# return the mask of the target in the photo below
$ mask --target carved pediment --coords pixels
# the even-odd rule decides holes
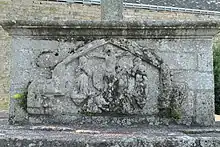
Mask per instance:
[[[158,71],[162,62],[161,59],[151,52],[146,50],[142,50],[136,43],[120,40],[112,40],[108,41],[102,40],[96,40],[79,49],[76,53],[68,57],[59,64],[57,66],[54,70],[53,79],[59,79],[60,90],[67,92],[75,105],[82,107],[82,111],[93,113],[114,112],[127,114],[141,112],[146,103],[149,91],[149,83],[148,70],[146,66],[153,66],[154,71]],[[158,81],[159,77],[157,77]]]

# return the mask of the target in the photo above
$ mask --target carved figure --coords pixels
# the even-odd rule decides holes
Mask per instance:
[[[106,76],[109,78],[114,78],[115,76],[115,71],[116,63],[117,61],[116,56],[113,49],[112,45],[107,45],[106,50],[105,64],[106,66],[105,70],[106,72]]]
[[[76,71],[78,76],[76,80],[77,86],[77,88],[74,88],[72,93],[71,96],[71,97],[76,104],[77,105],[81,105],[82,102],[87,98],[90,93],[89,88],[89,77],[88,72],[85,72],[89,70],[90,69],[86,68],[87,62],[87,58],[83,56],[79,58],[79,65]]]
[[[141,58],[137,57],[139,58],[135,58],[134,61],[134,68],[132,70],[132,74],[134,77],[136,73],[140,73],[144,75],[147,75],[146,71],[146,67],[142,64],[142,62]]]
[[[137,73],[135,79],[136,79],[135,84],[134,93],[133,91],[133,96],[134,96],[136,101],[139,108],[143,108],[145,103],[146,98],[147,100],[148,90],[148,79],[146,75],[144,75]]]
[[[79,93],[86,95],[90,94],[89,93],[89,79],[88,75],[89,73],[85,71],[87,71],[90,69],[86,68],[87,61],[86,57],[82,56],[84,57],[80,57],[79,60],[79,72],[80,74],[76,81],[78,82],[79,86]]]

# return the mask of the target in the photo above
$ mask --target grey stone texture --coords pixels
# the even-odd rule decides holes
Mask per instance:
[[[9,95],[9,61],[10,43],[11,43],[10,39],[11,39],[7,33],[0,27],[0,44],[1,48],[0,61],[1,61],[0,68],[0,108],[4,106],[3,105],[7,104]]]
[[[93,20],[101,20],[101,7],[98,5],[92,5],[72,4],[48,1],[26,0],[18,0],[14,1],[8,0],[0,0],[0,10],[1,8],[0,20],[8,19],[12,19],[37,20]],[[123,15],[123,19],[127,21],[137,21],[152,20],[202,20],[219,19],[219,16],[213,16],[184,13],[172,12],[161,12],[151,11],[144,9],[124,9]],[[0,32],[0,53],[1,51],[0,60],[0,98],[1,100],[0,105],[5,107],[9,99],[9,76],[10,42],[10,38],[7,33],[1,29]],[[211,61],[205,63],[201,63],[201,71],[204,68],[209,68],[211,71]],[[177,41],[174,45],[178,45]],[[202,53],[201,54],[201,58],[203,58]],[[181,50],[180,46],[178,49]]]
[[[110,21],[110,20],[114,21],[115,19],[115,21],[122,20],[123,18],[123,0],[101,0],[101,19],[104,20]]]
[[[174,121],[179,124],[209,126],[214,124],[214,93],[212,67],[208,66],[212,60],[212,51],[211,46],[212,42],[212,38],[217,32],[219,25],[219,21],[164,21],[126,22],[72,21],[2,21],[1,24],[9,33],[12,37],[11,85],[10,92],[11,97],[18,93],[23,93],[28,92],[25,98],[27,98],[27,108],[23,108],[19,105],[19,101],[11,98],[10,109],[10,122],[14,123],[18,122],[22,123],[26,122],[37,123],[68,123],[96,125],[102,126],[115,125],[127,126],[138,124],[152,125],[169,124]],[[201,53],[205,61],[201,60]],[[205,65],[200,63],[208,63]]]
[[[0,120],[0,146],[3,147],[59,147],[67,146],[76,147],[220,147],[220,132],[219,128],[215,127],[203,128],[194,127],[190,128],[176,126],[164,127],[166,126],[148,127],[144,126],[128,127],[117,127],[103,128],[99,127],[97,128],[92,126],[86,127],[78,126],[74,124],[71,126],[45,126],[41,125],[31,126],[12,126],[6,125],[5,120]]]
[[[206,125],[210,123],[206,120],[213,121],[215,118],[213,116],[209,115],[200,115],[203,114],[210,114],[214,112],[210,112],[212,108],[213,110],[214,108],[214,96],[213,91],[208,91],[202,90],[204,91],[198,91],[197,93],[196,100],[195,104],[197,108],[195,112],[198,117],[194,118],[196,119],[196,122],[203,122],[205,126]]]

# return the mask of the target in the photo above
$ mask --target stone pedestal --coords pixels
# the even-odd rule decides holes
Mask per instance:
[[[107,21],[103,22],[59,21],[7,21],[1,23],[12,37],[11,64],[11,86],[10,93],[11,97],[10,110],[10,123],[22,123],[26,122],[48,124],[46,123],[71,124],[79,124],[105,126],[130,126],[139,124],[150,125],[169,124],[172,122],[189,125],[196,124],[204,126],[214,125],[214,90],[212,56],[212,37],[218,32],[219,22],[180,22],[176,21],[168,22],[157,22],[153,21],[141,22],[113,22]]]

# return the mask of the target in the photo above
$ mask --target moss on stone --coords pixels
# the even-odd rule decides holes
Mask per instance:
[[[19,106],[25,110],[26,112],[27,108],[27,92],[26,91],[22,93],[18,93],[14,95],[13,96],[12,98],[16,99],[18,102]]]
[[[176,109],[172,109],[170,115],[170,117],[176,120],[177,120],[181,119],[181,115],[180,110]]]
[[[0,1],[0,5],[6,5],[10,3],[5,1]]]
[[[85,112],[80,112],[83,114],[87,116],[96,116],[97,114],[89,112],[83,111]]]
[[[51,13],[54,13],[58,11],[58,9],[53,7],[50,7],[49,9]]]
[[[171,106],[162,110],[160,110],[159,116],[163,118],[168,118],[172,119],[176,121],[180,120],[182,116],[181,115],[181,111],[179,109],[175,108],[174,108]]]
[[[26,112],[27,112],[27,102],[28,88],[30,84],[30,82],[29,82],[26,88],[24,88],[23,92],[19,93],[16,94],[11,97],[18,101],[18,105]]]

